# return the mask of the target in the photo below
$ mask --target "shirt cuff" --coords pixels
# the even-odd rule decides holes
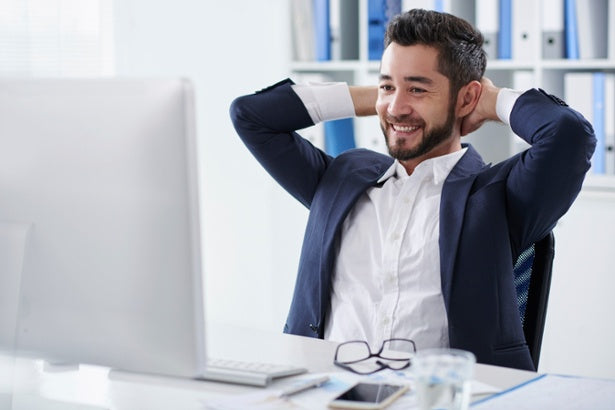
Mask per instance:
[[[295,84],[291,87],[301,100],[306,108],[314,124],[321,122],[351,117],[355,116],[354,106],[347,83],[341,82],[327,82],[325,83],[315,83]]]
[[[517,99],[524,92],[506,88],[502,88],[498,93],[496,103],[496,113],[501,121],[510,126],[510,115]]]

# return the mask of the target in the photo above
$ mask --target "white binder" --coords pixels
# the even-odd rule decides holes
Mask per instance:
[[[608,14],[608,0],[576,0],[576,8],[579,54],[580,59],[599,59],[607,57],[608,39],[608,24],[607,20]]]
[[[485,41],[483,47],[487,55],[488,59],[493,60],[497,59],[499,23],[499,2],[492,0],[476,0],[476,9],[475,11],[476,27],[480,30],[484,37]]]
[[[541,31],[542,57],[545,59],[562,59],[565,55],[564,18],[564,0],[543,0],[541,3]]]
[[[514,0],[512,4],[512,59],[519,61],[529,61],[535,59],[538,40],[536,30],[538,26],[537,21],[537,14],[532,12],[535,6],[533,0]]]
[[[329,4],[330,10],[331,56],[331,60],[359,60],[359,9],[358,2],[354,0],[330,0]]]

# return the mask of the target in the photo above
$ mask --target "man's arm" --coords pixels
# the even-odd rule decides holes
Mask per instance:
[[[590,166],[590,160],[595,148],[596,141],[591,124],[580,114],[569,107],[558,98],[536,89],[530,89],[517,98],[510,114],[510,123],[512,131],[530,144],[530,148],[512,160],[514,164],[507,178],[507,208],[511,238],[518,250],[525,248],[531,243],[542,238],[569,209],[581,189],[584,178]]]
[[[348,87],[345,83],[295,84],[289,80],[285,80],[256,93],[237,98],[232,104],[230,110],[231,118],[238,134],[251,152],[271,175],[288,191],[309,208],[314,191],[332,158],[299,136],[295,130],[304,128],[319,122],[359,115],[374,115],[378,87]]]
[[[376,108],[375,108],[378,95],[378,86],[350,86],[349,89],[353,104],[356,116],[367,116],[376,115]]]
[[[313,122],[305,106],[292,88],[293,82],[288,79],[253,94],[243,96],[234,100],[230,108],[231,119],[238,134],[248,149],[275,180],[306,207],[310,206],[314,193],[322,175],[325,171],[331,158],[298,135],[295,130],[312,126]]]
[[[497,87],[487,78],[483,78],[481,82],[482,90],[476,107],[462,122],[461,134],[465,135],[476,130],[486,121],[497,121],[509,124],[514,132],[530,144],[530,149],[522,153],[519,159],[515,161],[506,179],[507,191],[507,205],[511,238],[518,249],[522,249],[545,235],[569,208],[580,191],[584,177],[590,165],[590,159],[595,147],[595,139],[591,125],[578,113],[570,108],[561,100],[542,91],[533,89],[525,92],[521,92]]]

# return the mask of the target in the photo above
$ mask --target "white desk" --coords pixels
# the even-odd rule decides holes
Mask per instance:
[[[105,368],[92,366],[81,366],[80,371],[52,372],[44,371],[41,361],[20,358],[14,361],[12,405],[14,410],[35,408],[46,409],[136,409],[154,410],[159,409],[203,409],[208,401],[224,395],[260,391],[260,388],[219,383],[187,380],[145,375],[136,375],[112,372]],[[330,372],[338,374],[341,370],[332,364],[336,343],[304,337],[244,329],[227,326],[209,326],[208,355],[218,358],[298,364],[315,373]],[[476,379],[496,387],[507,388],[535,377],[536,373],[479,364],[476,368]],[[280,387],[289,380],[273,382],[272,388]]]

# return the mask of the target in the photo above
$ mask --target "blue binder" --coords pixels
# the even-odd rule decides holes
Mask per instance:
[[[330,121],[324,123],[325,145],[325,151],[330,155],[334,157],[349,149],[355,148],[355,144],[353,120],[352,118],[347,118]]]
[[[564,0],[564,12],[565,48],[565,57],[568,59],[579,59],[578,35],[576,11],[576,0]],[[584,1],[588,0],[581,0]]]
[[[498,59],[512,59],[512,53],[512,0],[500,0],[499,30],[498,37]]]
[[[593,74],[593,125],[594,131],[597,141],[596,148],[592,158],[592,170],[594,174],[605,174],[605,88],[605,82],[606,80],[605,73],[601,72],[597,72]]]
[[[315,45],[316,51],[315,55],[317,61],[327,61],[331,60],[331,42],[330,19],[330,11],[329,0],[313,0],[314,23]]]
[[[391,18],[397,14],[401,13],[401,0],[368,0],[368,58],[371,60],[380,60],[384,49],[384,38],[386,27]]]

